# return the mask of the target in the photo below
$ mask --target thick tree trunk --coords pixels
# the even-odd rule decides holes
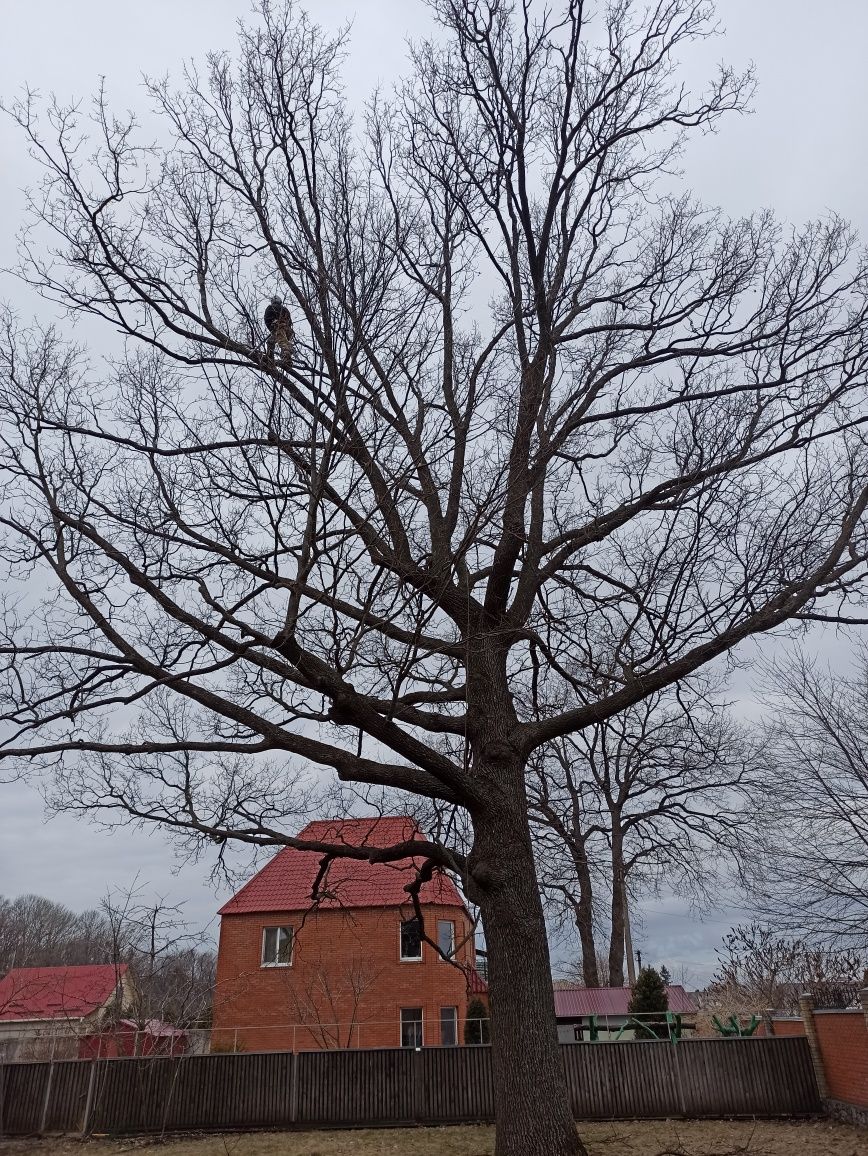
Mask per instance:
[[[624,943],[628,984],[633,987],[636,981],[636,972],[629,909],[629,901],[626,883],[626,871],[622,869],[621,876],[621,883],[624,929]]]
[[[624,910],[623,865],[622,845],[620,835],[613,829],[612,838],[612,888],[611,911],[611,934],[609,948],[609,982],[612,987],[624,986],[624,957],[625,935]]]
[[[593,893],[591,876],[586,855],[582,846],[581,851],[575,850],[572,857],[579,886],[579,900],[574,905],[574,917],[579,936],[582,955],[582,970],[584,985],[589,988],[599,987],[600,983],[593,924]]]
[[[583,1156],[586,1152],[578,1137],[571,1109],[555,1021],[549,956],[543,910],[538,887],[523,792],[513,794],[511,807],[503,797],[503,780],[498,776],[497,801],[473,815],[475,839],[470,864],[476,884],[474,897],[480,906],[487,947],[491,1010],[492,1049],[497,1125],[495,1156]]]

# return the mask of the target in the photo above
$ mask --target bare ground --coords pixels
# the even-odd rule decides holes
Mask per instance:
[[[0,1156],[120,1156],[125,1153],[135,1156],[489,1156],[493,1151],[493,1128],[481,1126],[298,1133],[251,1133],[155,1138],[93,1138],[84,1142],[69,1137],[0,1140]],[[868,1156],[868,1130],[822,1120],[801,1122],[689,1122],[681,1121],[597,1123],[581,1125],[580,1132],[592,1156]]]

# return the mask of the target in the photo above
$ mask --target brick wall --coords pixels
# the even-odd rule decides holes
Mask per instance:
[[[773,1021],[773,1033],[775,1037],[782,1037],[805,1036],[805,1026],[802,1020],[793,1018],[781,1019],[775,1018]],[[760,1026],[757,1034],[762,1035],[766,1034],[765,1029],[765,1024]]]
[[[820,1048],[830,1098],[868,1110],[868,1024],[862,1011],[835,1012],[831,1011],[814,1011],[817,1038]]]
[[[458,1008],[458,1040],[462,1043],[468,998],[465,973],[443,961],[428,944],[422,944],[422,961],[400,960],[400,921],[413,913],[394,908],[365,909],[224,915],[221,922],[214,1007],[212,1050],[232,1051],[303,1050],[330,1047],[394,1047],[400,1044],[400,1008],[423,1008],[424,1045],[441,1044],[440,1008]],[[438,918],[455,922],[456,954],[461,962],[474,963],[475,953],[467,915],[462,908],[437,905],[423,909],[426,933],[435,939]],[[261,960],[263,928],[288,924],[294,928],[292,963],[289,967],[262,967]]]
[[[826,1098],[860,1109],[868,1109],[868,1015],[862,1010],[811,1010],[808,1003],[805,1014],[813,1021],[814,1040],[819,1051]],[[806,1035],[805,1022],[800,1018],[774,1018],[773,1033],[776,1037]],[[765,1034],[763,1024],[757,1034]]]

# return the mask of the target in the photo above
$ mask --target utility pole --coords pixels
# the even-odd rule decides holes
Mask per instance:
[[[641,950],[637,950],[636,955],[638,966],[639,971],[641,971],[642,967]]]

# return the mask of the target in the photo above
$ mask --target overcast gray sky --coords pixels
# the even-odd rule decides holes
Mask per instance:
[[[685,181],[704,199],[736,215],[762,206],[795,223],[833,209],[848,217],[868,236],[868,134],[865,130],[868,89],[865,47],[868,42],[868,2],[860,0],[719,0],[718,13],[728,35],[699,48],[686,67],[687,80],[696,84],[721,57],[739,66],[754,60],[760,80],[753,116],[728,120],[717,135],[695,141],[685,159]],[[5,0],[0,48],[0,98],[11,98],[25,85],[64,98],[89,96],[103,75],[112,99],[123,108],[142,106],[139,75],[176,72],[181,61],[232,44],[235,20],[249,11],[245,0],[153,0],[137,4],[105,0],[41,0],[39,4]],[[137,874],[157,892],[186,902],[190,918],[208,924],[226,893],[208,883],[209,863],[185,865],[179,870],[170,845],[159,833],[103,832],[65,817],[44,823],[39,796],[26,786],[0,786],[0,895],[34,891],[79,908],[94,904],[109,884],[127,885]],[[404,39],[427,26],[422,0],[320,0],[309,9],[327,27],[354,20],[353,47],[345,77],[351,99],[360,104],[377,83],[390,83],[403,69]],[[713,963],[713,949],[733,915],[724,909],[701,922],[673,898],[649,905],[638,940],[648,962],[666,962],[676,974],[682,963],[696,981],[705,979]],[[31,172],[21,136],[5,118],[0,123],[0,267],[14,261],[14,235],[23,215],[23,190]],[[27,316],[41,308],[8,274],[0,274],[0,295]],[[834,656],[839,644],[827,635],[823,649]]]

